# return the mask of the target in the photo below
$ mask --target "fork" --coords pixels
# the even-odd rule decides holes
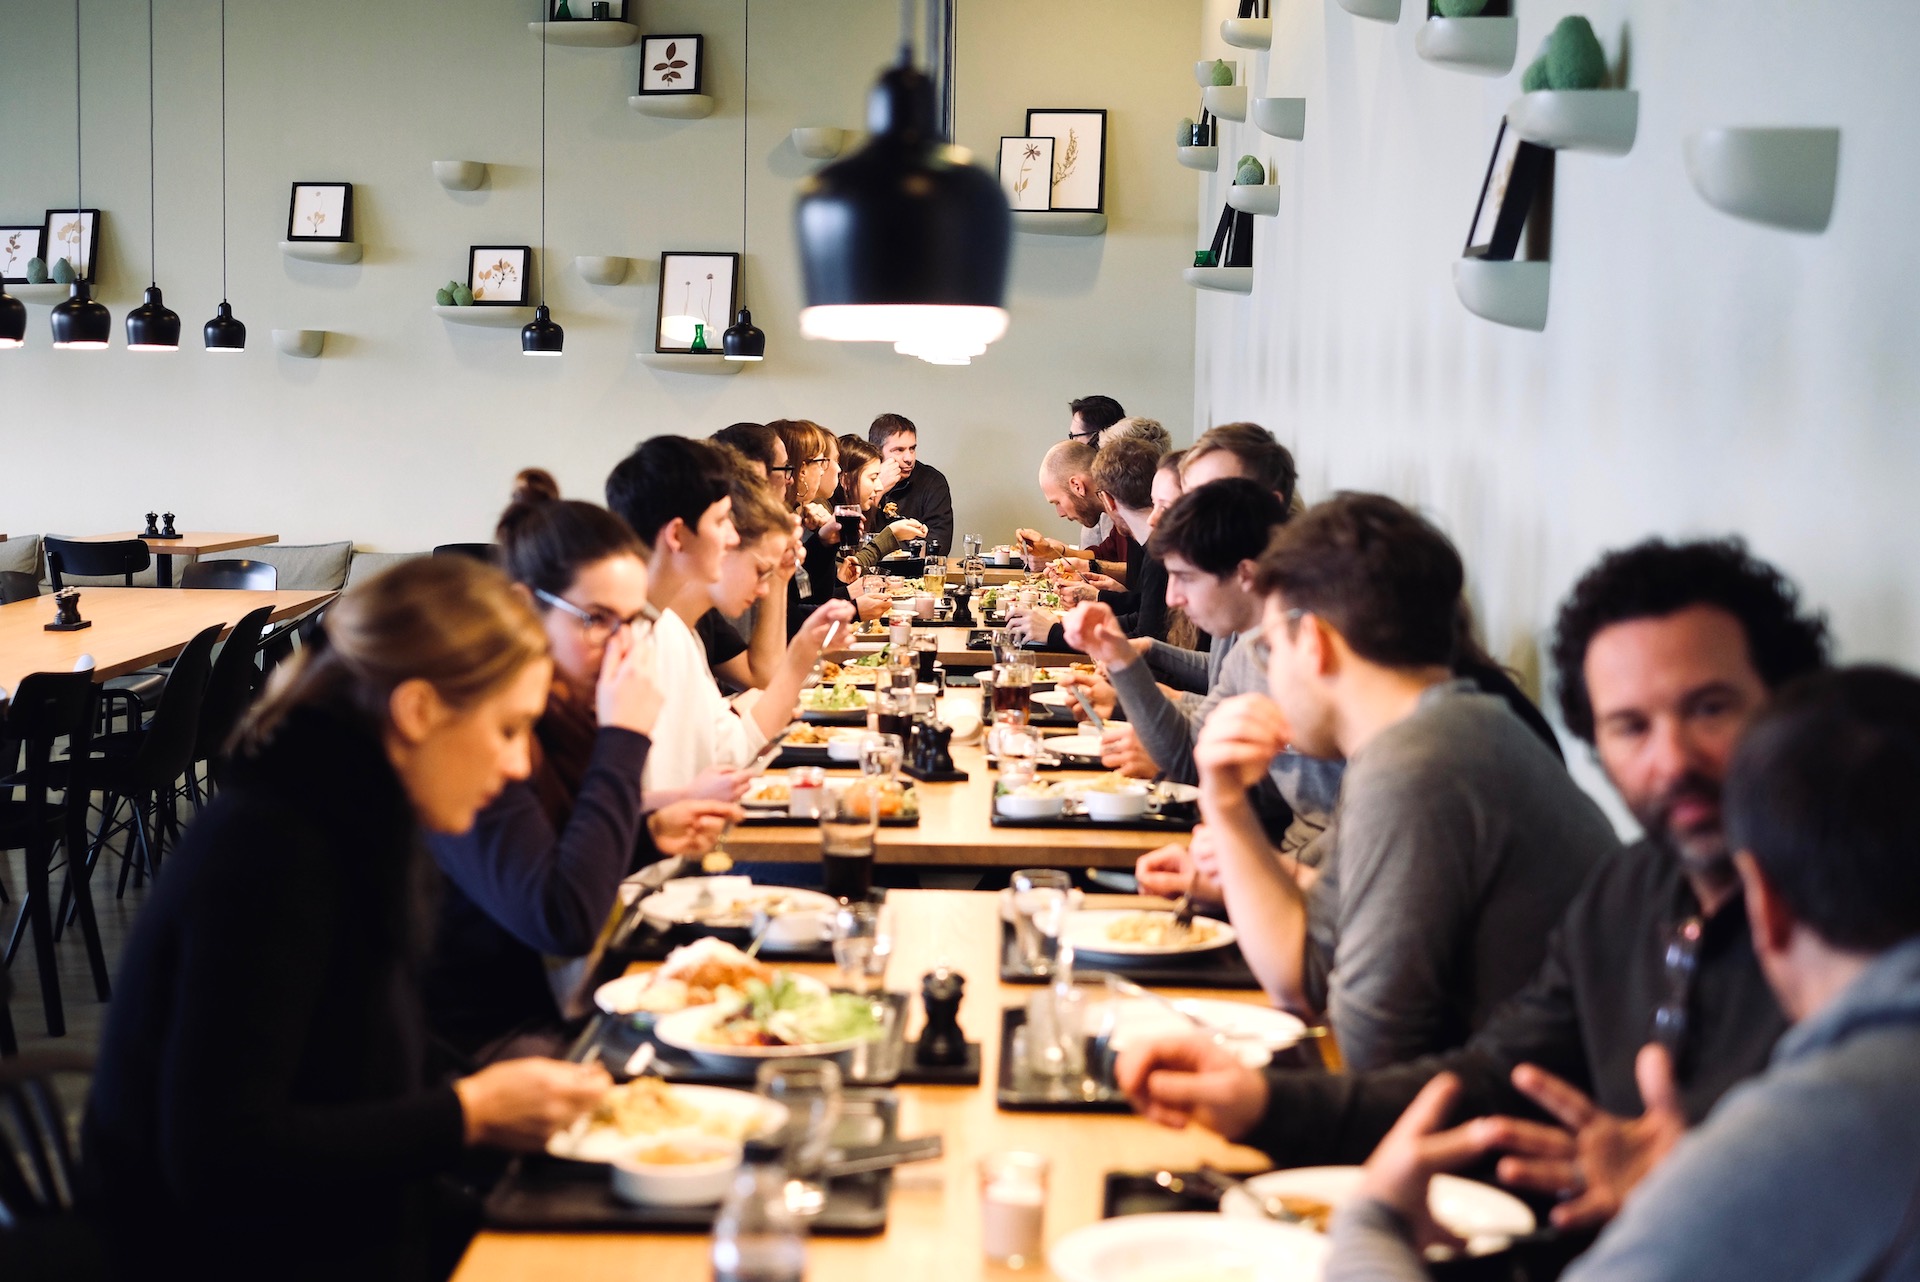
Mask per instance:
[[[1188,887],[1176,903],[1174,911],[1174,925],[1184,932],[1190,929],[1196,915],[1195,904],[1195,892],[1199,877],[1199,870],[1197,865],[1190,875]]]

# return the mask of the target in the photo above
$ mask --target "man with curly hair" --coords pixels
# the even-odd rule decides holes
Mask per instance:
[[[1655,1098],[1696,1124],[1731,1086],[1761,1071],[1786,1023],[1759,969],[1723,823],[1721,791],[1739,737],[1779,685],[1827,664],[1828,638],[1823,618],[1803,613],[1792,583],[1734,539],[1673,544],[1655,539],[1607,555],[1577,583],[1560,611],[1552,648],[1566,727],[1587,742],[1644,831],[1644,839],[1601,864],[1561,919],[1536,976],[1460,1049],[1369,1072],[1337,1076],[1294,1069],[1253,1073],[1216,1047],[1181,1040],[1156,1043],[1124,1056],[1119,1078],[1138,1109],[1169,1126],[1197,1120],[1222,1134],[1263,1148],[1285,1165],[1363,1161],[1426,1082],[1444,1070],[1461,1079],[1457,1115],[1546,1112],[1558,1125],[1515,1126],[1499,1176],[1517,1187],[1563,1198],[1553,1222],[1566,1230],[1595,1228],[1615,1212],[1629,1172],[1657,1131],[1643,1115]],[[1667,1047],[1665,1057],[1638,1055],[1651,1036]]]

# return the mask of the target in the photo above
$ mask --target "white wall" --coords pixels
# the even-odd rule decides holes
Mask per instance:
[[[1250,126],[1224,126],[1223,149],[1268,159],[1284,191],[1279,218],[1258,220],[1254,294],[1201,296],[1197,339],[1196,420],[1261,420],[1296,447],[1309,498],[1336,488],[1380,489],[1418,503],[1443,523],[1461,547],[1492,648],[1526,662],[1568,585],[1602,550],[1646,536],[1741,532],[1830,612],[1846,657],[1920,662],[1920,577],[1912,496],[1920,477],[1920,265],[1912,218],[1920,199],[1914,128],[1920,117],[1920,7],[1904,0],[1819,4],[1769,0],[1516,0],[1522,54],[1511,76],[1489,81],[1428,66],[1413,51],[1425,0],[1408,0],[1395,27],[1355,19],[1330,0],[1276,1],[1274,51],[1259,56],[1227,50],[1217,33],[1232,4],[1209,0],[1202,25],[1208,52],[1250,59],[1255,94],[1308,98],[1304,142],[1265,139]],[[1542,335],[1498,327],[1466,313],[1450,283],[1498,122],[1536,45],[1567,12],[1585,12],[1641,97],[1637,142],[1624,158],[1565,153],[1558,158],[1550,316]],[[1682,165],[1682,138],[1701,127],[1743,124],[1839,125],[1844,135],[1831,229],[1816,238],[1734,221],[1694,194]],[[1200,217],[1211,226],[1231,173],[1203,182]]]
[[[792,187],[809,168],[786,139],[795,124],[862,125],[866,90],[893,52],[897,7],[882,0],[759,0],[753,9],[749,303],[771,342],[768,362],[732,378],[660,372],[635,355],[650,348],[661,250],[738,250],[741,173],[740,0],[635,0],[648,27],[708,36],[707,82],[720,105],[709,121],[667,123],[630,112],[639,50],[551,49],[547,294],[568,341],[561,361],[524,360],[512,333],[453,327],[430,312],[434,288],[460,275],[468,244],[538,243],[539,46],[526,32],[533,0],[229,0],[230,300],[250,331],[245,355],[211,358],[197,333],[220,299],[218,7],[215,0],[161,0],[158,47],[159,278],[188,335],[177,356],[126,353],[121,320],[148,281],[146,23],[139,0],[83,0],[86,202],[106,209],[100,296],[115,314],[115,347],[104,355],[49,351],[46,307],[30,306],[30,348],[0,355],[0,531],[87,533],[126,528],[149,508],[172,508],[190,528],[277,530],[288,542],[346,538],[389,550],[486,537],[516,468],[545,464],[573,494],[596,495],[608,467],[639,438],[659,432],[703,434],[734,420],[808,416],[844,433],[891,409],[922,423],[924,456],[953,477],[960,526],[1002,540],[1040,508],[1031,475],[1044,447],[1065,433],[1065,400],[1097,390],[1173,423],[1191,396],[1194,302],[1176,274],[1195,235],[1190,192],[1161,166],[1166,123],[1184,114],[1201,0],[961,0],[957,133],[991,165],[999,135],[1022,133],[1026,106],[1104,106],[1110,110],[1109,236],[1097,241],[1016,236],[1011,334],[969,369],[939,369],[871,347],[807,343],[796,334],[799,282],[790,229]],[[0,222],[31,222],[74,199],[72,9],[38,0],[0,1]],[[352,180],[363,263],[343,268],[285,260],[278,251],[293,180]],[[645,261],[638,284],[589,287],[566,266],[575,254],[623,254]],[[436,158],[481,158],[494,167],[484,191],[448,194],[430,176]],[[321,360],[297,361],[272,351],[274,327],[330,330]]]

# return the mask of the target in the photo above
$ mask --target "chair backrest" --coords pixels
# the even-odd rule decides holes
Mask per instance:
[[[196,736],[194,760],[212,760],[220,756],[228,739],[251,703],[262,675],[255,662],[263,632],[273,607],[262,606],[243,617],[234,627],[213,662],[201,707]]]
[[[450,543],[435,546],[431,553],[436,556],[464,556],[492,565],[499,565],[499,548],[493,543]]]
[[[71,540],[47,535],[42,541],[47,557],[50,584],[56,589],[63,588],[63,574],[91,576],[123,576],[126,586],[133,587],[133,575],[151,565],[151,552],[141,539],[100,542]]]
[[[23,571],[0,571],[0,604],[9,604],[33,599],[39,595],[39,584],[35,576]]]
[[[24,675],[0,719],[0,736],[24,743],[27,823],[33,829],[50,824],[64,812],[65,807],[52,804],[51,758],[55,741],[65,736],[69,741],[68,777],[64,782],[65,796],[78,799],[88,795],[86,774],[87,752],[91,740],[92,712],[95,690],[90,671],[63,673],[33,673]]]
[[[200,632],[184,647],[170,671],[129,771],[140,786],[160,788],[192,766],[201,711],[211,673],[211,652],[225,626],[219,623]]]
[[[17,1226],[75,1211],[77,1187],[75,1152],[68,1131],[67,1115],[54,1084],[56,1074],[90,1072],[92,1065],[90,1056],[68,1050],[40,1051],[12,1060],[0,1061],[0,1107],[9,1117],[13,1126],[0,1128],[0,1226]]]
[[[247,559],[200,561],[186,567],[180,579],[180,587],[192,589],[275,590],[278,586],[278,568],[271,563]]]

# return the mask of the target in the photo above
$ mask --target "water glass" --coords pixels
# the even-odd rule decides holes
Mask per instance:
[[[871,994],[883,991],[893,940],[891,912],[884,905],[865,900],[852,900],[840,907],[832,921],[832,947],[841,987],[857,993]]]
[[[982,1205],[983,1252],[989,1260],[1016,1269],[1041,1261],[1044,1244],[1043,1228],[1050,1160],[1041,1154],[1023,1152],[1004,1152],[983,1156],[978,1163]]]
[[[845,901],[864,900],[871,894],[879,805],[876,788],[830,790],[821,798],[819,816],[825,893]]]
[[[905,1050],[903,1023],[903,1003],[892,1000],[883,992],[870,998],[870,1006],[879,1031],[875,1037],[862,1042],[850,1053],[847,1081],[861,1085],[890,1085],[897,1080],[904,1066]]]
[[[1071,979],[1063,977],[1031,994],[1027,1004],[1022,1050],[1024,1054],[1023,1069],[1031,1076],[1049,1079],[1079,1080],[1086,1075],[1085,1033],[1084,1029],[1086,1000]]]
[[[1067,872],[1051,869],[1023,869],[1013,873],[1011,879],[1013,915],[1017,945],[1022,962],[1033,975],[1050,976],[1061,966],[1061,936],[1070,905],[1071,879]]]
[[[755,1092],[788,1108],[788,1122],[780,1137],[784,1151],[782,1161],[790,1177],[786,1189],[787,1206],[796,1216],[817,1216],[827,1201],[825,1183],[816,1176],[827,1156],[842,1109],[842,1075],[837,1063],[822,1059],[793,1059],[763,1062],[756,1071]]]

